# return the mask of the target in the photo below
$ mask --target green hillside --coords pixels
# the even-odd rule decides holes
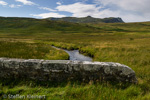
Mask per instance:
[[[106,18],[100,19],[102,18],[94,18],[90,16],[85,17],[80,18],[74,17],[70,17],[56,18],[48,18],[46,19],[58,21],[63,21],[77,23],[124,23],[122,19],[120,18],[113,18],[115,17]]]
[[[85,25],[83,25],[75,23],[66,22],[52,21],[44,19],[40,19],[26,18],[21,18],[7,17],[9,18],[5,17],[0,17],[0,33],[8,34],[9,33],[13,33],[17,35],[29,35],[27,34],[31,35],[36,33],[36,35],[38,35],[37,33],[41,34],[44,33],[59,33],[63,32],[70,33],[76,33],[81,32],[85,33],[90,32],[95,32],[99,30],[97,29],[96,28]],[[18,33],[20,34],[17,34]]]

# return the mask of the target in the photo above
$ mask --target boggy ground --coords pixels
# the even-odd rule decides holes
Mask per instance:
[[[17,32],[13,28],[7,35],[2,29],[0,35],[0,56],[3,57],[21,58],[30,59],[34,58],[41,59],[68,59],[68,55],[64,52],[50,47],[52,45],[63,48],[68,49],[79,49],[81,53],[93,57],[93,61],[112,62],[116,62],[124,64],[132,68],[136,73],[139,83],[130,85],[121,83],[115,83],[107,82],[95,83],[91,82],[87,83],[74,82],[58,83],[48,83],[50,82],[45,83],[32,81],[27,81],[23,80],[21,81],[17,80],[13,80],[1,81],[0,90],[0,94],[2,99],[4,94],[9,94],[16,95],[14,94],[25,95],[31,94],[34,95],[46,95],[46,99],[57,100],[130,100],[150,100],[150,71],[149,73],[150,67],[150,27],[149,29],[150,23],[148,22],[142,23],[134,23],[102,24],[104,23],[96,24],[82,24],[82,26],[91,27],[97,31],[84,32],[80,32],[80,30],[72,32],[64,30],[52,31],[48,32],[48,30],[40,33],[32,30],[32,34],[30,34],[30,31],[25,34],[21,34],[21,31]]]

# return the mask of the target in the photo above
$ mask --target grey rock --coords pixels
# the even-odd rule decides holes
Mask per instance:
[[[102,80],[109,81],[127,82],[132,83],[137,83],[137,81],[135,73],[132,69],[125,65],[119,63],[109,62],[98,62],[80,61],[60,60],[49,60],[29,59],[14,59],[4,58],[0,58],[0,78],[17,78],[15,79],[23,78],[45,81],[57,81],[62,82],[60,81],[76,80],[83,81],[87,82],[91,80],[95,81],[99,80],[100,81]]]

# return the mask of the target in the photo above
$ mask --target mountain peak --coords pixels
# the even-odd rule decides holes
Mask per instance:
[[[88,18],[92,18],[92,16],[87,16]]]

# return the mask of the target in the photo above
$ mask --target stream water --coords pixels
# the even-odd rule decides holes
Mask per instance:
[[[63,50],[67,53],[69,54],[69,60],[73,60],[84,61],[92,61],[92,58],[88,57],[89,56],[84,56],[84,55],[79,53],[79,50],[69,50],[63,49],[53,46],[52,47],[54,48]]]

